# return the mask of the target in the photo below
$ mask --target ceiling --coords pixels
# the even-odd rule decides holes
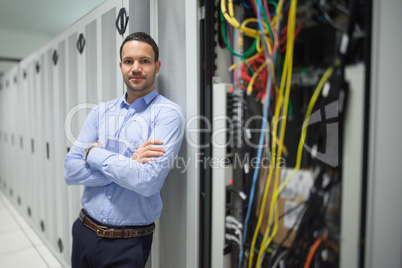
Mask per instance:
[[[50,40],[59,34],[69,26],[106,0],[36,0],[32,1],[22,0],[0,0],[0,74],[5,72],[17,63],[8,59],[20,59],[37,50],[37,46]],[[12,43],[19,42],[19,44]]]

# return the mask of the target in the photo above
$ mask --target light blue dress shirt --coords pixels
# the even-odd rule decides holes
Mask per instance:
[[[131,106],[127,103],[124,96],[96,106],[90,112],[76,141],[66,157],[64,168],[64,176],[67,184],[71,185],[76,184],[85,186],[81,202],[83,207],[90,216],[102,223],[121,226],[150,224],[160,217],[162,206],[160,192],[165,179],[173,165],[181,146],[184,133],[184,116],[181,108],[176,104],[161,95],[155,89],[144,97],[137,99]],[[166,151],[162,157],[157,157],[157,160],[143,164],[130,159],[135,150],[149,139],[159,139],[164,142],[163,146]],[[90,152],[86,161],[83,160],[83,151],[96,141],[102,143],[102,148],[94,147]]]

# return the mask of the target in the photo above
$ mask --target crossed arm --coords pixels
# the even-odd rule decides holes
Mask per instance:
[[[156,145],[162,145],[163,141],[156,139],[150,139],[140,146],[137,149],[130,158],[133,160],[143,164],[152,161],[156,161],[156,157],[164,156],[163,155],[165,151],[166,150],[162,147]],[[95,142],[89,147],[97,147],[102,148],[102,144],[99,142]],[[88,153],[89,154],[92,149],[93,148],[91,148]]]
[[[156,138],[147,141],[142,145],[138,147],[134,154],[129,157],[103,149],[101,144],[93,141],[98,140],[97,131],[97,124],[98,116],[97,111],[93,110],[88,117],[75,144],[71,149],[66,158],[65,163],[64,176],[67,184],[77,184],[89,187],[100,187],[115,183],[126,189],[134,191],[145,196],[147,196],[157,193],[162,187],[164,180],[172,167],[181,145],[184,129],[184,123],[182,118],[177,115],[177,111],[169,109],[160,114],[155,121],[155,127],[149,136]],[[85,147],[86,149],[90,145],[94,145],[88,154],[86,161],[82,158]]]
[[[74,145],[69,153],[71,155],[66,158],[64,176],[68,185],[78,184],[91,187],[105,186],[113,182],[99,170],[88,165],[82,158],[83,152],[83,148]],[[160,157],[164,155],[165,149],[162,147],[163,141],[155,139],[156,140],[151,139],[146,141],[146,142],[137,148],[137,149],[130,158],[130,159],[142,164],[156,161],[156,157]],[[91,154],[95,154],[94,149],[96,147],[102,148],[102,143],[96,142],[88,147],[92,147],[88,153],[88,158]]]

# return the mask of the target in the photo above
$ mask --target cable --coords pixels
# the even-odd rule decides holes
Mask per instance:
[[[248,224],[251,212],[255,192],[255,188],[260,166],[259,163],[261,160],[262,150],[264,141],[266,124],[268,117],[269,108],[270,104],[270,95],[267,91],[272,87],[273,76],[271,75],[267,84],[267,88],[264,100],[265,100],[265,108],[263,114],[263,121],[261,127],[261,131],[259,140],[259,144],[257,154],[257,162],[258,164],[254,170],[252,185],[250,190],[249,201],[248,207],[245,219],[244,228],[243,240],[243,244],[245,244],[247,236]],[[242,264],[244,252],[244,249],[242,249],[239,254],[239,260],[238,267],[240,268]],[[277,14],[280,14],[283,4],[284,0],[280,0],[277,10]],[[276,27],[279,32],[280,21],[279,18]],[[274,57],[275,60],[276,54],[275,52]],[[253,253],[250,251],[251,255]]]
[[[282,252],[278,257],[274,263],[272,267],[272,268],[276,268],[278,265],[281,259],[287,254],[288,254],[288,252],[290,251],[286,250]]]
[[[324,85],[331,76],[335,67],[330,66],[326,71],[322,77],[315,90],[309,102],[303,124],[302,131],[299,141],[297,156],[295,168],[293,169],[292,173],[288,175],[286,179],[281,183],[279,187],[275,190],[274,195],[278,195],[286,185],[288,182],[295,174],[300,168],[301,164],[302,153],[308,125],[308,122],[314,106],[319,96]]]
[[[229,234],[228,235],[226,232],[225,237],[228,241],[234,241],[236,245],[238,245],[239,248],[242,249],[241,237],[240,239],[237,237],[233,235]]]
[[[259,38],[260,35],[259,30],[254,29],[246,27],[241,27],[240,23],[237,20],[234,16],[233,1],[234,0],[228,0],[228,10],[226,7],[226,2],[227,1],[223,0],[221,2],[221,10],[225,18],[233,27],[237,28],[243,33],[251,37],[255,38]],[[263,34],[267,34],[269,32],[265,33]]]
[[[255,39],[251,47],[243,54],[239,54],[234,51],[230,46],[228,42],[226,37],[226,33],[224,19],[222,9],[220,13],[221,24],[222,38],[223,36],[224,43],[226,47],[230,52],[233,55],[240,57],[244,63],[245,64],[246,64],[251,73],[254,74],[254,70],[252,68],[248,63],[245,58],[251,56],[256,50],[256,45],[258,41],[258,39]],[[260,82],[257,78],[257,81],[260,85]]]
[[[275,53],[275,52],[278,47],[278,36],[276,32],[277,31],[272,31],[271,23],[272,24],[270,13],[268,11],[268,7],[266,2],[264,2],[264,8],[262,8],[261,1],[262,0],[258,0],[258,4],[259,8],[257,8],[257,11],[258,25],[260,29],[261,38],[265,41],[264,37],[263,39],[264,28],[262,24],[263,22],[261,18],[262,13],[265,19],[265,22],[268,26],[268,30],[272,40],[274,46],[273,46],[271,54],[271,59]],[[269,48],[266,46],[267,53],[269,52],[267,48]],[[276,9],[278,8],[278,5],[275,5]],[[260,10],[263,12],[258,12]]]
[[[265,96],[265,107],[263,115],[263,120],[261,128],[261,132],[259,141],[259,145],[257,155],[258,164],[261,158],[262,152],[262,145],[264,141],[266,123],[265,123],[268,117],[268,114],[270,102],[270,95],[267,91],[271,88],[272,82],[272,76],[270,76],[269,79]],[[259,171],[260,164],[257,166],[254,171],[252,185],[250,192],[250,197],[247,212],[245,219],[243,239],[243,243],[245,243],[247,237],[248,223],[252,207],[254,196],[256,183]],[[239,256],[239,268],[241,267],[242,262],[243,258],[244,250],[241,250]],[[281,13],[281,8],[283,4],[283,0],[281,0],[278,8],[277,13]],[[277,28],[279,29],[280,24],[278,20]],[[249,254],[253,254],[252,249]],[[274,56],[275,59],[276,52]]]
[[[234,79],[236,83],[241,89],[246,90],[247,90],[247,88],[239,82],[238,77],[239,76],[238,73],[241,67],[242,66],[240,66],[236,68],[234,76]]]
[[[334,28],[339,31],[343,31],[345,30],[341,28],[343,27],[338,26],[329,15],[324,9],[324,7],[319,4],[318,5],[318,9],[323,15],[323,16],[328,23]]]
[[[303,147],[306,131],[308,120],[310,116],[315,103],[321,91],[323,86],[328,79],[331,75],[333,71],[332,65],[324,74],[319,83],[309,103],[304,122],[301,136],[299,142],[299,148],[298,152],[296,165],[292,172],[278,187],[274,187],[273,195],[271,199],[271,206],[269,215],[268,219],[271,220],[272,214],[273,209],[276,209],[276,201],[281,190],[285,187],[288,182],[300,168],[301,160],[301,155]],[[276,234],[278,222],[279,218],[275,217],[274,228],[269,238],[267,240],[266,238],[269,228],[267,228],[264,234],[263,244],[260,249],[259,255],[259,259],[257,259],[257,266],[262,260],[263,253]],[[265,193],[268,193],[267,187],[264,192],[263,203],[266,202],[266,198]],[[268,176],[272,176],[272,173]],[[275,215],[279,215],[276,212]],[[259,227],[257,224],[257,230]],[[273,131],[274,136],[275,131]],[[286,66],[286,60],[285,63]]]
[[[230,215],[227,215],[226,217],[226,221],[230,223],[234,224],[240,229],[244,228],[243,227],[242,223],[237,219],[234,217]]]
[[[262,7],[261,4],[261,0],[258,0],[258,8],[256,9],[257,13],[257,20],[260,31],[261,39],[263,41],[265,49],[267,55],[271,55],[271,59],[273,56],[273,54],[276,49],[278,41],[277,35],[273,33],[271,26],[271,22],[269,12],[265,11]],[[274,44],[275,49],[269,48],[268,43],[264,34],[265,30],[264,31],[264,26],[267,28]],[[261,13],[264,13],[266,21],[264,22],[263,22],[261,17]],[[259,10],[263,10],[260,13]],[[266,14],[266,13],[268,13],[268,18]]]
[[[266,68],[266,63],[264,62],[263,64],[259,66],[259,67],[254,73],[248,85],[247,90],[247,94],[249,97],[252,93],[252,87],[256,78],[257,78],[257,76],[262,70]]]
[[[252,61],[256,59],[258,57],[262,56],[264,52],[265,51],[260,51],[262,52],[259,52],[246,59],[246,62],[250,63],[250,61]],[[233,64],[229,67],[229,71],[233,70],[235,68],[243,62],[239,62],[234,64]]]
[[[243,235],[243,244],[245,244],[247,236],[248,224],[252,208],[253,201],[254,199],[255,189],[259,171],[261,158],[262,153],[265,134],[266,122],[268,118],[268,115],[270,103],[270,94],[265,94],[265,108],[263,114],[263,118],[259,140],[259,144],[257,154],[257,164],[254,170],[252,184],[250,191],[249,198],[249,202],[247,211],[245,219]],[[244,254],[244,246],[239,255],[239,260],[238,267],[241,268],[242,263]],[[270,75],[267,85],[267,91],[271,87],[273,79]],[[281,0],[282,3],[285,0]],[[278,25],[279,28],[279,22]]]
[[[304,27],[304,23],[300,23],[297,27],[294,34],[294,39],[296,39],[299,34],[300,33],[302,28]],[[285,36],[281,39],[280,43],[281,45],[287,40],[287,36]],[[286,50],[286,46],[283,46],[279,51],[280,53],[284,53]]]
[[[288,20],[288,35],[287,50],[285,58],[285,62],[284,71],[282,77],[280,94],[278,102],[277,110],[275,114],[275,118],[278,118],[279,108],[281,106],[280,99],[281,101],[284,88],[286,85],[284,105],[282,112],[282,116],[287,114],[289,101],[292,72],[293,59],[294,37],[296,14],[297,0],[293,0],[290,6]],[[263,257],[265,254],[265,250],[273,238],[272,234],[269,238],[268,235],[270,229],[268,225],[264,234],[263,242],[260,248],[256,264],[258,268],[262,263]],[[274,229],[272,233],[276,233],[278,226],[278,215],[277,196],[273,195],[271,199],[270,212],[269,211],[268,221],[270,221],[273,214],[273,210],[275,209]],[[280,140],[279,145],[283,144],[284,137],[286,126],[286,116],[283,117],[280,133]],[[280,169],[276,168],[275,171],[275,175],[274,190],[278,186],[279,174]],[[278,146],[277,159],[275,163],[279,162],[282,154],[282,146]],[[275,122],[272,133],[274,142],[276,139],[276,128],[277,123]],[[263,195],[268,195],[269,185],[266,185],[266,190]],[[276,145],[273,141],[272,152],[274,155]],[[270,172],[272,177],[273,166],[271,167]]]
[[[243,2],[244,7],[248,9],[252,9],[252,4],[248,1],[243,0],[242,2]],[[246,3],[247,2],[249,3]]]
[[[262,263],[265,250],[277,232],[278,218],[278,208],[277,199],[279,194],[283,188],[300,168],[304,141],[306,136],[309,118],[311,116],[312,110],[324,86],[327,82],[335,69],[344,64],[343,60],[336,57],[333,65],[329,67],[321,78],[309,102],[300,137],[296,160],[296,166],[292,173],[278,186],[279,170],[275,169],[275,178],[274,189],[271,200],[268,221],[270,224],[272,215],[275,215],[273,226],[267,225],[256,264],[258,268]],[[278,156],[271,166],[265,187],[259,220],[255,231],[250,251],[249,264],[251,268],[253,264],[253,258],[256,235],[259,231],[260,220],[266,203],[265,195],[269,188],[274,166],[278,161],[283,150],[283,136],[285,132],[286,120],[284,120],[280,128],[280,143],[277,142],[277,130],[275,124],[272,134],[272,156],[278,148]],[[274,119],[278,120],[279,111],[283,104],[283,111],[287,109],[285,106],[289,105],[288,86],[290,87],[290,80],[292,60],[286,57],[284,63],[281,86],[280,90],[276,94],[276,106]],[[315,185],[312,190],[319,190],[318,197],[314,192],[312,199],[315,198],[318,203],[311,202],[303,215],[303,224],[305,233],[310,234],[312,229],[317,230],[316,228],[322,224],[322,218],[312,220],[314,215],[322,215],[322,211],[318,212],[320,207],[323,191],[322,189],[317,189]],[[305,245],[309,245],[313,244],[306,259],[305,267],[309,267],[314,254],[322,240],[317,240],[314,242],[313,238],[309,236],[303,237],[300,229],[298,241],[300,248],[297,249],[301,252],[306,249],[301,243]],[[295,21],[290,21],[293,14],[293,5],[295,1],[290,2],[286,52],[286,56],[290,52],[289,48],[293,49],[292,44],[289,47],[289,43],[294,43],[294,39],[300,31],[303,24],[299,24],[295,33]],[[260,34],[265,32],[264,27],[267,27],[268,23],[264,24],[261,19],[261,15],[263,11],[261,1],[259,0],[256,13],[259,17],[259,21]],[[259,39],[264,43],[267,58],[269,54],[268,47],[269,42],[263,37]],[[322,182],[323,171],[320,171],[319,179],[315,182]],[[344,57],[346,49],[340,46],[340,52]],[[305,226],[311,222],[316,225],[310,227]],[[285,82],[286,78],[286,86],[285,97],[283,89]],[[274,230],[267,239],[270,229]],[[276,266],[281,258],[278,258],[275,263]],[[249,227],[245,224],[245,230]],[[246,238],[244,235],[243,239],[245,242]],[[344,68],[340,68],[341,73]],[[282,115],[286,115],[284,111]],[[249,204],[249,210],[251,205]],[[300,253],[296,253],[300,256]],[[241,260],[239,266],[241,265]]]
[[[230,52],[230,53],[243,59],[244,58],[251,57],[249,56],[253,55],[256,50],[256,46],[258,39],[255,39],[251,47],[243,54],[239,54],[234,51],[230,46],[227,40],[226,33],[223,10],[222,12],[222,9],[220,13],[221,27],[222,35],[224,42],[225,45]]]
[[[328,235],[326,232],[324,235],[318,238],[317,239],[314,243],[310,250],[304,266],[304,268],[309,268],[310,266],[310,264],[315,253],[315,252],[321,243],[323,241],[327,239]]]

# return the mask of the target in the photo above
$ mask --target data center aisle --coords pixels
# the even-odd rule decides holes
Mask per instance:
[[[33,268],[56,268],[63,267],[26,221],[20,216],[18,212],[1,191],[0,194],[0,266],[3,268],[24,268],[28,267]]]

